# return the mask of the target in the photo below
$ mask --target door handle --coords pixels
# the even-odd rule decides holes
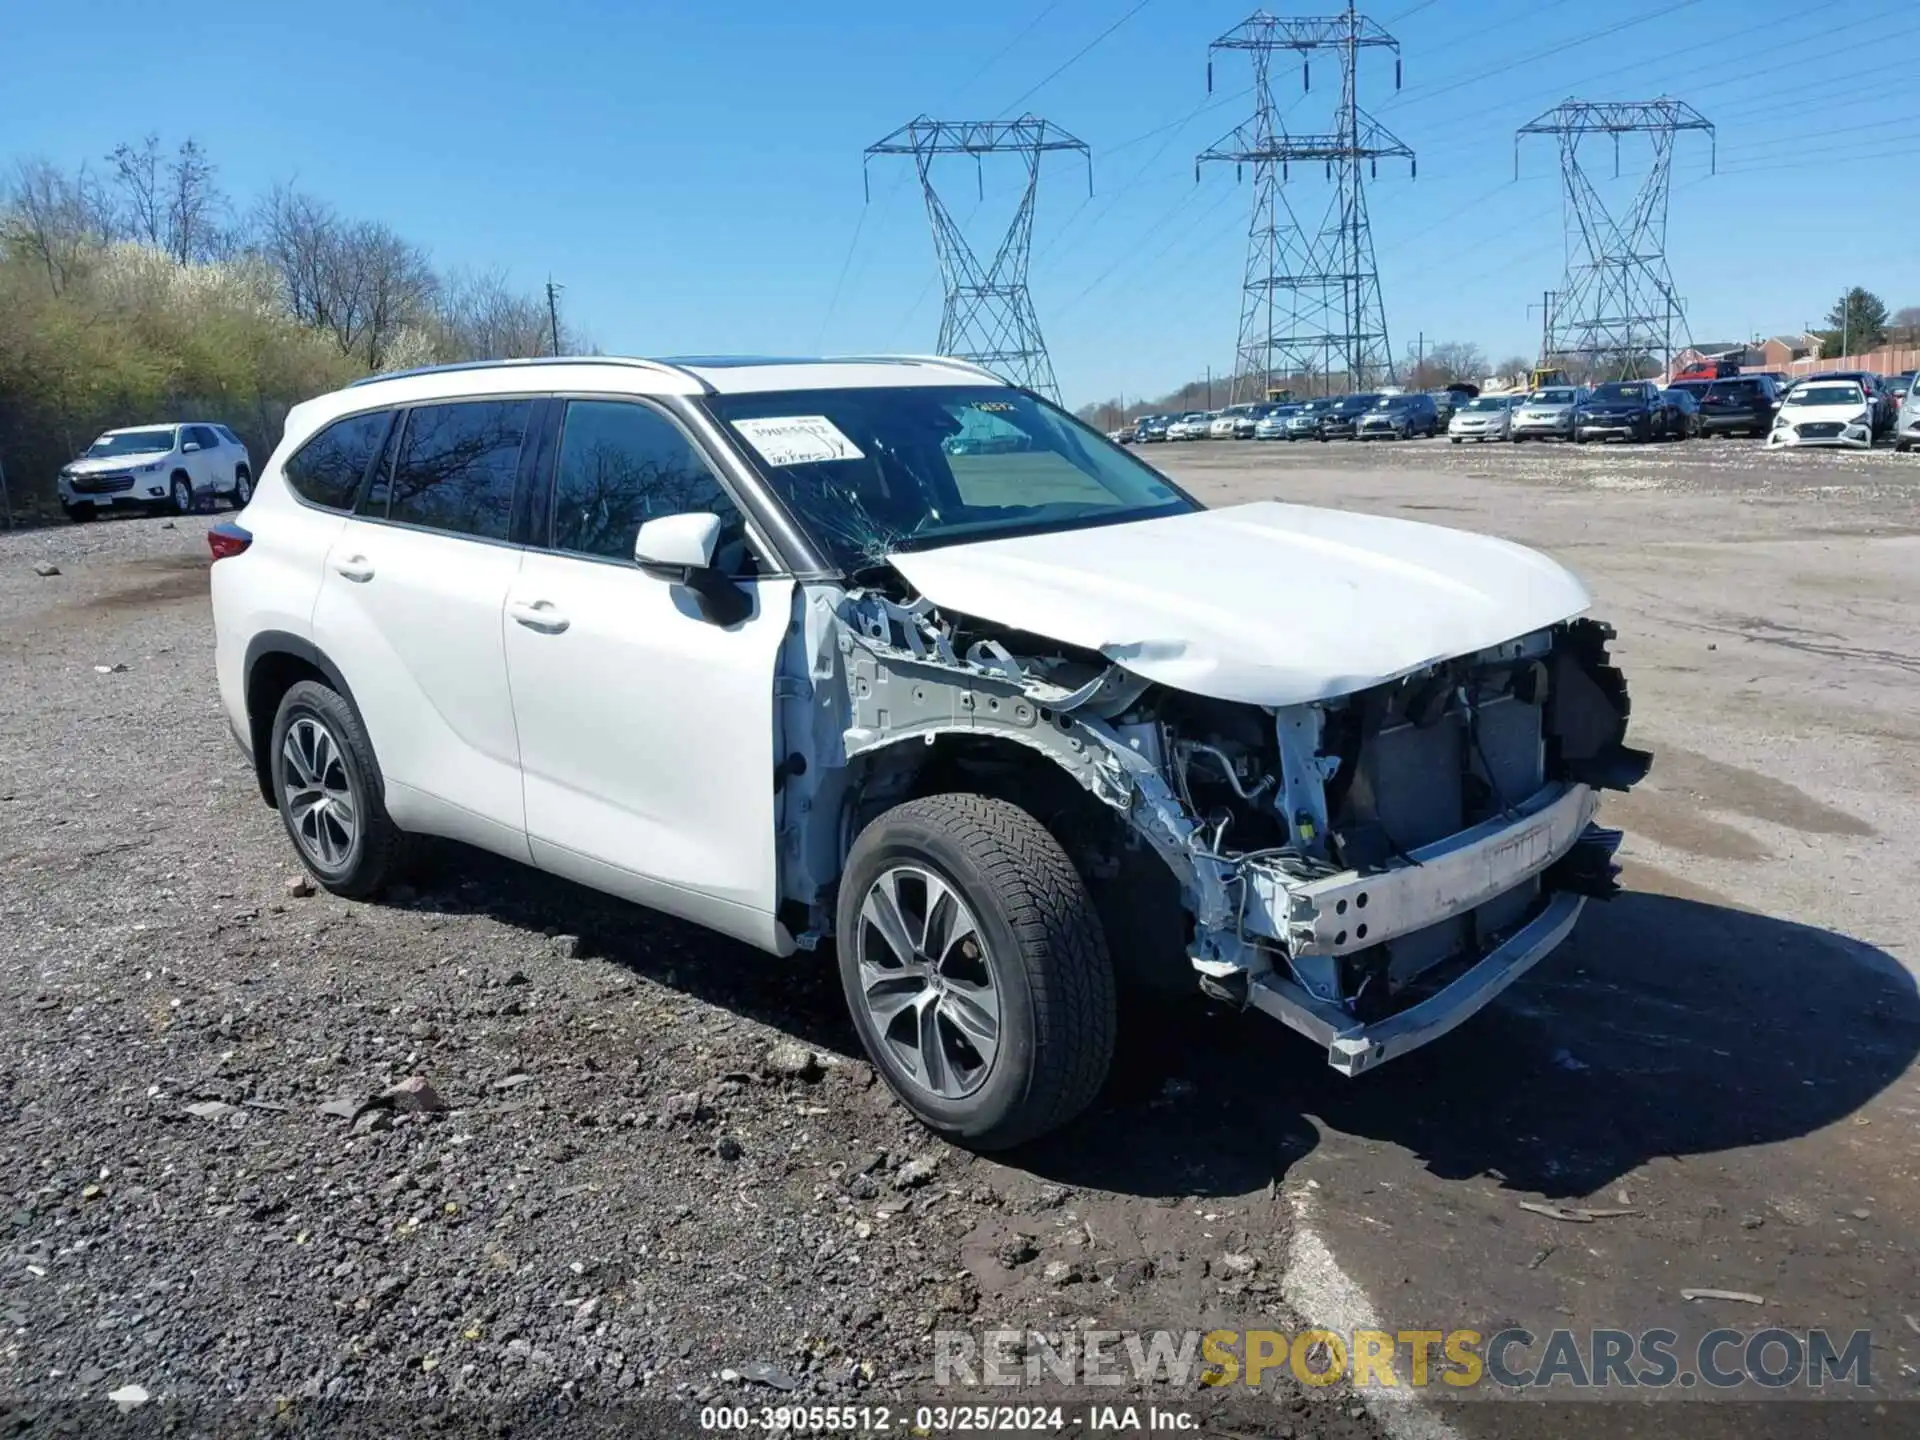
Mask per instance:
[[[547,600],[529,601],[509,601],[507,607],[508,614],[519,624],[542,633],[557,634],[566,631],[571,621]]]
[[[375,573],[372,564],[362,555],[355,555],[334,563],[334,568],[339,575],[348,580],[358,583],[363,583],[372,579]]]

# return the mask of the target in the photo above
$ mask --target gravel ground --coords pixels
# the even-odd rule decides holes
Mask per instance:
[[[0,537],[0,1086],[0,1431],[103,1418],[138,1386],[149,1418],[177,1405],[242,1403],[231,1414],[339,1418],[326,1401],[373,1401],[362,1415],[593,1416],[607,1401],[683,1434],[701,1403],[894,1402],[929,1396],[933,1329],[1293,1325],[1278,1293],[1290,1225],[1274,1159],[1308,1142],[1297,1125],[1222,1116],[1181,1073],[1135,1076],[1071,1135],[1000,1163],[945,1147],[918,1129],[863,1064],[828,967],[773,959],[471,851],[436,849],[414,888],[365,905],[309,892],[216,707],[202,518],[121,520]],[[1378,1428],[1347,1395],[1270,1385],[1267,1394],[1158,1390],[1155,1395],[1237,1433],[1372,1435]],[[1271,1031],[1237,1019],[1213,1024],[1254,1065]]]

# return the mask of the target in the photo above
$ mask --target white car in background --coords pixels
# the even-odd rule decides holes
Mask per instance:
[[[1229,440],[1237,438],[1251,438],[1256,421],[1254,404],[1249,403],[1230,406],[1218,412],[1208,427],[1208,438],[1214,440]]]
[[[1188,412],[1168,426],[1167,437],[1168,441],[1187,441],[1207,438],[1213,418],[1209,412]]]
[[[1782,400],[1767,442],[1769,448],[1814,447],[1871,448],[1873,436],[1872,401],[1856,380],[1828,380],[1815,377],[1797,383]]]
[[[715,929],[778,955],[814,952],[835,966],[860,1039],[885,1082],[926,1125],[982,1149],[1008,1146],[1064,1125],[1100,1091],[1114,1049],[1118,995],[1216,1001],[1273,1016],[1350,1076],[1440,1039],[1565,939],[1587,901],[1614,894],[1616,831],[1593,824],[1601,789],[1633,786],[1652,758],[1625,745],[1629,699],[1584,585],[1551,558],[1507,541],[1395,518],[1269,502],[1211,510],[1059,408],[964,362],[915,357],[665,362],[597,358],[484,364],[377,378],[295,407],[248,511],[209,529],[215,670],[222,709],[298,859],[330,892],[361,900],[399,878],[413,835],[449,836]]]
[[[203,423],[181,423],[130,427],[103,432],[79,458],[61,469],[57,483],[60,502],[68,518],[79,523],[115,507],[190,513],[219,497],[228,499],[236,509],[246,506],[252,492],[252,467],[246,445],[226,426]]]

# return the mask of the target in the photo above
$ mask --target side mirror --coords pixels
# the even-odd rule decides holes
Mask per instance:
[[[715,551],[722,529],[721,518],[711,513],[693,513],[660,517],[643,523],[636,536],[635,559],[641,569],[656,578],[676,584],[690,585],[699,574],[711,570]]]
[[[713,513],[690,513],[657,518],[643,523],[636,536],[635,559],[642,572],[690,592],[702,620],[724,627],[739,623],[754,613],[754,594],[714,568],[713,559],[723,527],[721,519]]]
[[[187,441],[181,447],[182,453],[188,454],[197,452],[202,448],[198,442],[192,441]]]

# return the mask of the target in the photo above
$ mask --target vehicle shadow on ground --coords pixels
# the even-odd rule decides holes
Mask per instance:
[[[483,914],[530,931],[578,937],[578,958],[611,963],[640,976],[781,1031],[816,1050],[849,1058],[865,1059],[846,1007],[831,949],[781,958],[657,911],[633,905],[562,878],[451,841],[435,840],[428,846],[418,869],[411,906],[445,914]]]
[[[1151,1063],[1134,1080],[1147,1097],[1112,1101],[1087,1121],[1020,1154],[1019,1163],[1057,1182],[1151,1195],[1247,1193],[1279,1178],[1317,1143],[1319,1127],[1405,1148],[1441,1179],[1489,1176],[1506,1188],[1564,1198],[1590,1195],[1652,1157],[1697,1155],[1798,1137],[1846,1118],[1905,1073],[1920,1051],[1920,1001],[1912,976],[1886,953],[1838,934],[1742,910],[1659,894],[1627,892],[1608,904],[1590,904],[1574,938],[1492,1007],[1437,1043],[1353,1081],[1332,1072],[1316,1049],[1257,1014],[1188,1024],[1176,1050],[1159,1052],[1174,1077],[1154,1088]]]
[[[1589,905],[1573,938],[1491,1007],[1446,1038],[1357,1080],[1335,1074],[1316,1048],[1265,1017],[1179,1003],[1147,1005],[1126,1014],[1123,1050],[1106,1093],[1067,1130],[997,1158],[1052,1182],[1147,1196],[1247,1194],[1276,1181],[1317,1145],[1321,1128],[1406,1148],[1440,1179],[1493,1178],[1506,1188],[1560,1198],[1590,1195],[1655,1156],[1689,1156],[1790,1139],[1845,1119],[1905,1073],[1920,1053],[1920,998],[1911,975],[1881,950],[1830,931],[1698,900],[1630,890],[1609,903]],[[441,843],[429,858],[415,906],[451,913],[482,912],[527,929],[579,936],[582,958],[603,960],[780,1031],[821,1052],[863,1059],[829,950],[779,959],[677,920],[463,846]]]

